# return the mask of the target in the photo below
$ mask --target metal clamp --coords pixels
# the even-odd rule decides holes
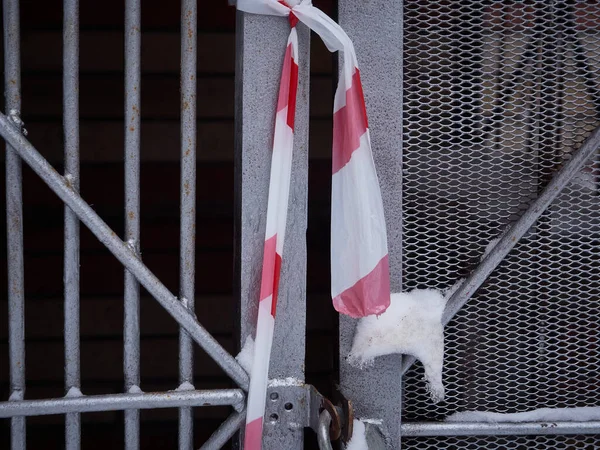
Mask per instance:
[[[289,433],[303,433],[303,428],[310,428],[317,433],[320,449],[332,450],[331,441],[341,440],[346,443],[351,437],[354,414],[351,402],[338,393],[335,400],[335,404],[317,391],[312,385],[295,384],[287,384],[273,380],[267,391],[267,411],[265,425],[265,433],[269,435],[272,442],[285,442],[289,437]]]

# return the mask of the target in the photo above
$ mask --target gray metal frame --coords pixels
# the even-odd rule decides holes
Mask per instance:
[[[243,422],[248,375],[232,356],[200,325],[194,314],[196,128],[196,0],[182,0],[182,43],[181,152],[182,160],[181,189],[181,290],[179,298],[172,294],[141,261],[139,181],[140,163],[140,68],[141,46],[140,0],[127,0],[125,10],[125,90],[125,188],[126,222],[125,239],[121,240],[79,195],[79,112],[78,108],[79,10],[78,0],[64,0],[64,68],[63,77],[64,97],[65,175],[60,175],[25,138],[20,117],[20,65],[19,0],[4,0],[5,91],[7,115],[0,114],[0,134],[6,141],[6,164],[8,241],[10,394],[9,402],[0,402],[0,418],[9,417],[11,421],[11,449],[25,450],[25,416],[66,413],[66,448],[75,450],[81,447],[81,412],[125,410],[125,448],[139,449],[139,409],[180,407],[179,448],[189,450],[193,445],[192,407],[231,405],[234,411],[202,448],[218,449],[229,440]],[[65,397],[45,400],[25,400],[24,300],[21,160],[25,161],[65,203],[65,356]],[[124,373],[126,394],[85,396],[81,393],[79,326],[79,223],[80,219],[125,267]],[[145,287],[181,326],[180,349],[180,386],[174,392],[143,393],[140,388],[139,284]],[[197,342],[242,389],[196,390],[193,385],[193,341]]]
[[[339,23],[353,41],[357,53],[365,97],[375,162],[382,192],[387,225],[391,289],[395,292],[402,291],[402,233],[400,228],[402,205],[402,180],[403,38],[403,2],[399,0],[384,2],[365,2],[361,0],[339,0]],[[351,349],[356,321],[346,316],[340,316],[340,386],[343,394],[353,401],[357,417],[382,419],[384,432],[392,443],[399,445],[402,404],[402,379],[401,372],[402,356],[395,355],[379,358],[375,366],[359,369],[348,364],[346,357]],[[374,32],[386,39],[373,39]],[[376,443],[371,442],[371,447],[377,450]]]
[[[236,139],[235,145],[236,209],[236,293],[240,300],[240,342],[242,346],[248,335],[254,336],[258,309],[256,300],[259,296],[271,156],[271,151],[275,111],[283,55],[290,30],[288,21],[278,17],[262,16],[238,12],[236,32],[236,109],[235,113]],[[302,23],[297,26],[299,48],[298,100],[295,120],[294,143],[289,207],[275,328],[269,375],[271,379],[293,379],[294,384],[304,384],[306,309],[306,249],[308,158],[308,139],[310,46],[309,31]],[[265,420],[263,449],[281,450],[303,449],[304,431],[292,413],[280,414],[272,412],[266,414],[272,420]],[[303,411],[303,405],[298,397],[292,403],[294,413]],[[281,399],[270,405],[283,404]]]
[[[20,115],[19,0],[3,0],[4,23],[6,111],[0,115],[0,134],[6,141],[10,394],[8,401],[0,402],[0,418],[11,419],[11,449],[26,449],[25,416],[66,413],[66,444],[69,449],[81,448],[81,412],[125,410],[126,449],[139,449],[139,409],[179,407],[179,448],[189,450],[193,444],[193,406],[231,405],[234,411],[202,448],[220,448],[233,436],[244,420],[245,394],[249,381],[245,370],[200,324],[194,314],[194,249],[196,169],[196,0],[182,0],[181,79],[181,241],[179,298],[169,291],[142,262],[140,238],[140,82],[141,35],[140,0],[127,0],[125,11],[125,181],[126,227],[123,241],[79,195],[78,26],[78,0],[64,0],[64,97],[65,175],[60,175],[25,138]],[[280,18],[238,14],[236,84],[236,178],[237,290],[240,300],[240,343],[254,333],[268,189],[269,148],[272,137],[274,110],[283,51],[290,26]],[[326,440],[326,414],[319,428],[317,395],[304,382],[306,263],[306,246],[309,86],[309,31],[299,24],[300,66],[291,197],[282,281],[270,375],[274,382],[270,388],[264,442],[265,449],[303,449],[303,427],[319,429],[322,443]],[[25,400],[24,300],[21,160],[25,161],[65,203],[65,397],[45,400]],[[402,290],[402,204],[403,1],[370,4],[357,0],[339,0],[339,20],[352,39],[358,52],[373,137],[373,148],[387,214],[392,290]],[[79,346],[79,221],[83,222],[125,267],[124,382],[124,394],[86,396],[81,393]],[[397,356],[380,359],[375,367],[360,371],[347,365],[345,358],[352,342],[355,320],[340,318],[340,382],[342,393],[353,401],[359,417],[383,418],[382,428],[369,424],[367,434],[373,448],[384,448],[381,430],[392,448],[401,448],[401,437],[438,436],[581,434],[600,433],[600,422],[576,422],[501,424],[474,423],[402,422],[402,377],[415,359]],[[600,129],[596,129],[537,197],[451,297],[443,317],[445,326],[472,296],[600,147]],[[139,293],[140,283],[180,325],[180,387],[170,392],[142,393],[140,387]],[[193,341],[200,345],[241,389],[196,390],[193,384]],[[387,39],[372,40],[374,29]]]

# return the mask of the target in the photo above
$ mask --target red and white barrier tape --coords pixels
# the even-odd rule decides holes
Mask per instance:
[[[372,155],[366,110],[356,55],[352,42],[341,27],[308,0],[237,0],[237,9],[250,13],[289,17],[291,29],[284,58],[276,116],[266,226],[261,288],[254,356],[249,392],[244,450],[261,450],[268,374],[287,215],[292,161],[294,120],[298,79],[298,41],[295,26],[299,20],[319,35],[331,52],[340,51],[344,53],[344,64],[335,96],[332,163],[331,276],[332,297],[335,310],[356,318],[385,312],[390,302],[390,288],[386,228],[381,194]]]

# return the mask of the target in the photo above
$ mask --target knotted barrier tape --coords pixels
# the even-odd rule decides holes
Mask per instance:
[[[338,312],[357,318],[385,312],[390,303],[390,289],[387,240],[382,198],[372,155],[366,109],[354,45],[341,27],[308,0],[237,0],[237,9],[249,13],[288,17],[291,28],[284,57],[276,115],[267,212],[260,298],[254,355],[249,392],[244,446],[245,450],[256,450],[261,448],[269,364],[274,328],[279,280],[287,217],[292,159],[295,110],[298,81],[298,40],[295,28],[299,20],[319,35],[330,52],[343,51],[343,65],[334,100],[332,170],[331,245],[331,284],[333,304]]]

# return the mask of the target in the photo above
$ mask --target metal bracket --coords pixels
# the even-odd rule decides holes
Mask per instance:
[[[352,403],[337,392],[334,403],[320,394],[314,386],[303,384],[294,384],[285,380],[272,380],[267,392],[267,403],[264,433],[269,436],[269,441],[284,443],[289,437],[289,433],[303,433],[304,428],[310,428],[318,434],[320,423],[320,414],[326,410],[331,418],[327,433],[329,440],[334,441],[341,439],[346,443],[352,436],[352,426],[354,418]]]

